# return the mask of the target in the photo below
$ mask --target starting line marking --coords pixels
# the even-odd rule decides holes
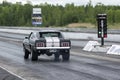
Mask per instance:
[[[107,51],[107,55],[108,54],[120,55],[120,45],[112,45],[111,48]]]
[[[83,49],[83,50],[88,51],[92,51],[93,48],[94,50],[95,45],[101,45],[96,41],[89,41]]]

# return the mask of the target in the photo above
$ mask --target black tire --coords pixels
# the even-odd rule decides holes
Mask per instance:
[[[54,59],[55,61],[59,61],[59,58],[60,54],[59,53],[55,53],[54,56],[55,58]]]
[[[38,59],[38,55],[35,51],[31,49],[31,60],[33,61],[37,61]]]
[[[28,59],[29,57],[29,51],[24,48],[26,47],[23,48],[24,52],[24,59]]]
[[[70,51],[68,49],[68,51],[63,53],[62,56],[63,61],[69,61],[70,55]]]

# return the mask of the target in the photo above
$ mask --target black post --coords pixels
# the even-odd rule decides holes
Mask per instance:
[[[104,39],[105,38],[101,37],[101,47],[104,46]]]

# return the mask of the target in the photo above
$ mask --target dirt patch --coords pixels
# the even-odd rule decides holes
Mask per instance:
[[[87,28],[92,28],[96,26],[90,23],[72,23],[66,26],[68,27],[72,27],[70,28],[74,27]]]

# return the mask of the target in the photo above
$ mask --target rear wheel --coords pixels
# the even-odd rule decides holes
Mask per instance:
[[[65,51],[62,55],[63,61],[69,61],[70,55],[70,51],[69,50]]]
[[[29,52],[26,48],[25,50],[25,47],[23,48],[24,52],[24,59],[28,59],[29,57]]]
[[[31,60],[33,61],[37,61],[38,59],[38,55],[35,51],[31,49]]]

